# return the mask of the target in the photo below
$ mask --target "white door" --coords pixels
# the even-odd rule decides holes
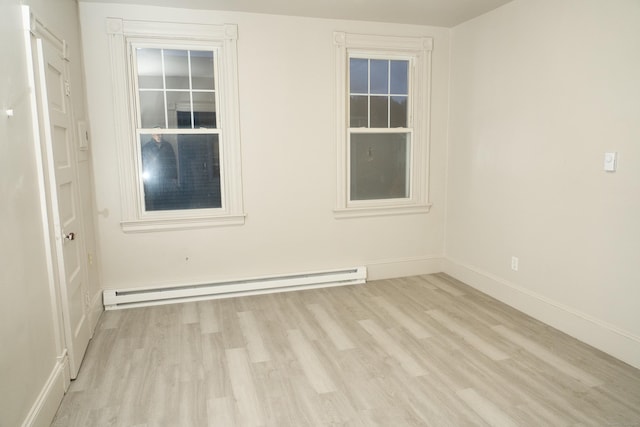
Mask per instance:
[[[88,313],[87,270],[87,262],[83,239],[83,227],[80,194],[78,186],[75,135],[70,107],[70,98],[67,66],[63,55],[64,43],[58,45],[44,38],[33,38],[34,55],[38,96],[41,133],[48,189],[48,206],[51,227],[54,232],[54,248],[59,287],[59,295],[63,316],[65,343],[68,353],[71,378],[76,378],[91,335]]]

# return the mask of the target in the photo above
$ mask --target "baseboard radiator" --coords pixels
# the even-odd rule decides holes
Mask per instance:
[[[112,310],[201,300],[299,290],[326,287],[362,284],[366,282],[367,267],[355,267],[346,269],[307,273],[303,273],[226,281],[203,284],[195,284],[175,286],[163,286],[152,288],[144,288],[113,290],[103,290],[103,302],[106,310]]]

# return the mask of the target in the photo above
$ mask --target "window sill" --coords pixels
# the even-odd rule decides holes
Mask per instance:
[[[368,207],[346,208],[338,208],[334,210],[334,217],[337,219],[352,218],[362,217],[398,215],[421,214],[429,213],[432,204],[422,204],[422,205],[379,207]]]
[[[137,233],[161,231],[171,231],[225,226],[244,225],[246,214],[237,214],[235,215],[229,215],[210,217],[180,218],[162,219],[152,219],[125,221],[121,222],[122,230],[126,233]]]

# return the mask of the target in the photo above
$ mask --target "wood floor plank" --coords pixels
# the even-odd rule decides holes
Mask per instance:
[[[200,329],[203,334],[208,334],[212,333],[219,332],[219,327],[218,320],[215,313],[214,308],[214,304],[210,301],[200,301],[195,304],[197,304],[198,320],[200,325]]]
[[[383,297],[375,297],[373,299],[377,305],[387,312],[390,316],[417,339],[423,339],[428,338],[432,335],[425,329],[425,327],[409,316],[395,305],[390,303]]]
[[[428,276],[424,276],[425,280],[429,282],[434,285],[441,290],[446,292],[451,295],[455,297],[459,297],[465,295],[465,292],[464,292],[445,280],[435,275],[430,275]]]
[[[393,357],[405,370],[410,376],[417,376],[426,375],[427,373],[426,369],[418,363],[414,357],[399,346],[395,340],[385,331],[371,319],[367,319],[359,321],[360,325],[367,331],[386,353]]]
[[[493,327],[493,330],[525,349],[529,352],[565,374],[570,376],[589,387],[594,387],[602,384],[602,381],[590,374],[572,365],[535,342],[501,325]]]
[[[233,399],[228,397],[220,397],[207,400],[207,425],[212,427],[221,426],[231,426],[238,425],[238,420],[236,419]]]
[[[517,423],[508,415],[502,411],[494,404],[489,400],[479,394],[473,389],[469,388],[469,389],[460,390],[457,394],[468,405],[488,424],[495,427],[517,427]]]
[[[317,393],[326,393],[336,391],[335,385],[318,357],[316,352],[299,330],[289,330],[288,335],[291,347],[309,382],[313,387]]]
[[[345,350],[355,348],[355,346],[339,324],[334,320],[320,304],[310,304],[306,306],[313,314],[320,326],[331,340],[337,350]]]
[[[197,304],[196,302],[189,302],[187,303],[180,304],[181,308],[182,308],[181,313],[181,320],[183,324],[199,323],[199,318]]]
[[[468,328],[461,325],[455,320],[439,310],[431,310],[426,313],[454,333],[461,337],[472,346],[492,360],[504,360],[509,358],[510,356],[485,340]]]
[[[53,423],[55,427],[116,426],[235,426],[258,425],[282,427],[342,425],[355,426],[567,426],[640,425],[640,371],[568,336],[444,274],[372,281],[364,285],[340,287],[104,312],[77,379],[72,382]]]
[[[234,396],[237,407],[237,413],[240,425],[245,426],[258,426],[265,425],[262,407],[257,397],[256,389],[251,372],[247,351],[243,348],[226,349],[228,369]]]
[[[248,354],[252,363],[264,362],[270,360],[271,358],[265,346],[257,323],[255,317],[252,312],[245,312],[247,311],[238,313],[239,322],[246,341]]]

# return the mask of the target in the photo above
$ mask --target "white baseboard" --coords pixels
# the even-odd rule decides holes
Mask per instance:
[[[24,427],[46,427],[50,426],[62,400],[70,381],[69,376],[68,357],[66,355],[59,357],[48,379],[30,410],[22,425]]]
[[[379,261],[367,264],[368,276],[368,280],[377,280],[418,275],[438,273],[442,271],[441,264],[443,257],[423,257],[396,259]]]
[[[442,261],[443,272],[481,291],[567,334],[635,367],[640,369],[640,337],[580,311],[518,286],[506,280],[474,267],[463,264],[453,259],[447,258]]]

